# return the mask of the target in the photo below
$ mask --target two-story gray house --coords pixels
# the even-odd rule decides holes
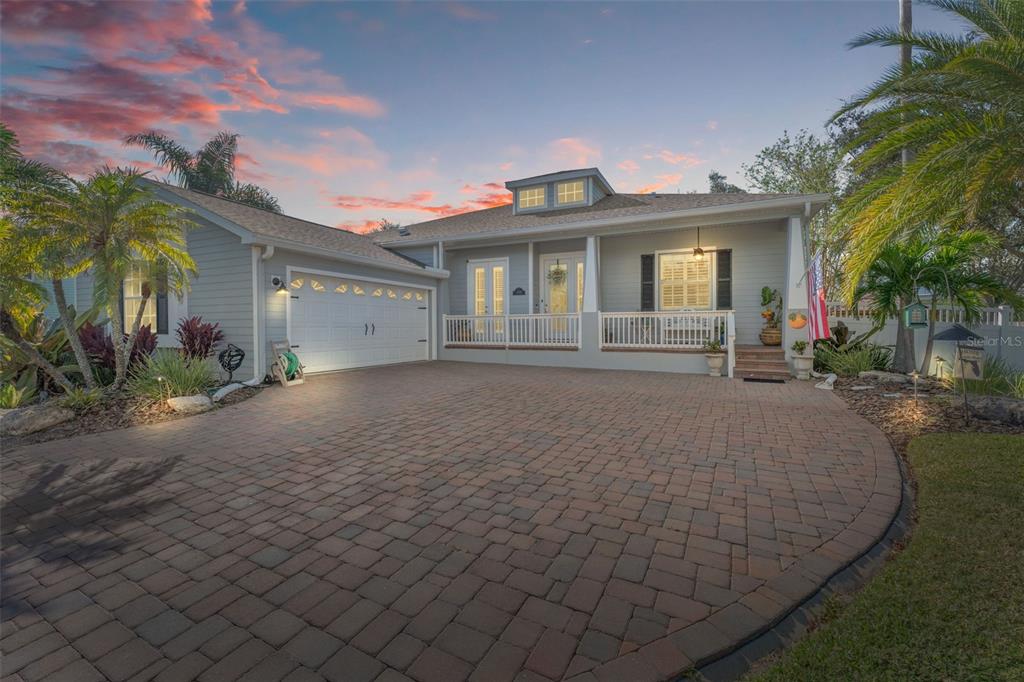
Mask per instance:
[[[160,199],[191,209],[199,226],[188,234],[188,248],[200,270],[186,295],[149,305],[145,320],[158,332],[161,346],[173,345],[176,320],[193,314],[221,324],[227,340],[246,351],[246,361],[237,374],[261,380],[272,362],[270,342],[288,339],[310,373],[429,359],[702,373],[707,370],[701,347],[708,339],[719,339],[728,350],[731,377],[737,344],[755,344],[761,327],[760,290],[767,285],[782,292],[784,313],[805,309],[803,236],[808,220],[826,202],[826,195],[712,194],[619,194],[595,167],[520,179],[505,183],[512,194],[511,204],[415,224],[366,236],[270,212],[158,182],[144,181]],[[87,274],[74,283],[72,298],[81,310],[91,304],[91,281]],[[125,282],[124,309],[130,314],[138,299],[137,272]],[[783,348],[805,332],[786,329]]]

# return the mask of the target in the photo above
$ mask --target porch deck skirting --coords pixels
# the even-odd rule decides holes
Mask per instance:
[[[516,364],[701,373],[708,372],[703,349],[706,343],[717,340],[728,357],[726,367],[731,377],[735,361],[735,314],[730,310],[706,311],[612,312],[518,315],[443,315],[441,359]]]

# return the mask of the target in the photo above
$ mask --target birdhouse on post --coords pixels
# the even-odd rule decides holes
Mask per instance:
[[[923,328],[928,326],[928,310],[926,306],[919,302],[908,305],[902,311],[904,326],[911,329],[918,328]]]

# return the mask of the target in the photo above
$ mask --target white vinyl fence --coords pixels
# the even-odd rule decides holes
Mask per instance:
[[[937,309],[936,333],[946,330],[955,323],[962,324],[984,338],[983,346],[987,357],[1000,359],[1018,370],[1024,371],[1024,319],[1015,319],[1012,307],[1004,306],[983,309],[979,322],[964,324],[963,310],[951,306],[939,305]],[[840,320],[859,336],[874,327],[865,306],[855,312],[839,302],[829,302],[828,306],[829,326],[834,327]],[[936,341],[933,348],[931,374],[937,371],[937,357],[951,363],[955,356],[955,343]],[[890,318],[882,329],[871,337],[871,341],[880,345],[891,346],[895,344],[897,324],[896,318]],[[923,359],[928,337],[927,328],[915,329],[915,358],[918,368]]]

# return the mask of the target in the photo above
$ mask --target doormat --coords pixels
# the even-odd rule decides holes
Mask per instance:
[[[784,379],[766,378],[762,378],[746,377],[742,379],[744,382],[767,383],[778,384],[782,384],[786,383]]]

